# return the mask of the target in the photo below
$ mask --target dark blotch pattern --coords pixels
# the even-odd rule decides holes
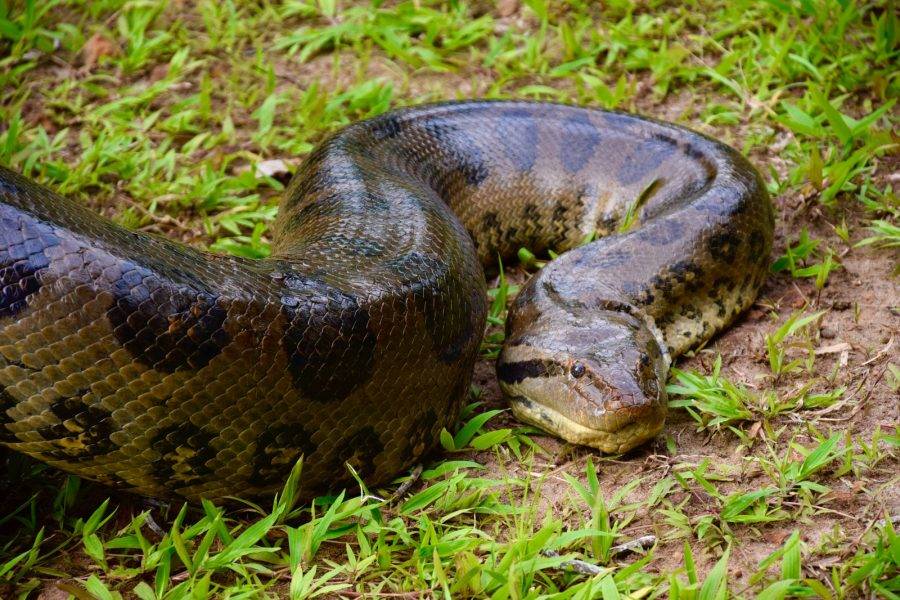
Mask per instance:
[[[503,226],[500,222],[497,211],[490,211],[485,213],[480,223],[481,231],[490,239],[499,239],[503,231]]]
[[[17,403],[15,399],[4,387],[0,387],[0,443],[7,442],[14,442],[17,438],[6,426],[15,421],[8,415],[7,411],[13,408]]]
[[[650,138],[641,142],[631,155],[626,158],[616,175],[618,181],[623,185],[631,185],[642,181],[657,169],[662,163],[676,152],[676,147],[668,141],[662,141],[656,138]]]
[[[522,109],[514,109],[501,112],[499,116],[497,127],[499,139],[503,147],[503,151],[519,171],[524,172],[531,170],[537,159],[538,148],[539,144],[537,123],[530,111]]]
[[[543,249],[544,244],[538,242],[542,233],[541,214],[540,210],[537,205],[530,203],[526,203],[523,207],[520,218],[515,221],[520,225],[517,227],[508,227],[503,237],[504,241],[508,244],[516,244],[530,248],[538,251]]]
[[[413,252],[391,260],[387,264],[413,301],[416,310],[424,314],[427,329],[432,341],[432,348],[443,363],[454,363],[482,325],[474,322],[475,308],[481,300],[473,296],[468,297],[461,293],[462,287],[455,272],[447,267],[439,258],[419,252]]]
[[[674,138],[667,134],[663,133],[653,133],[650,138],[664,145],[667,145],[673,148],[677,147],[678,143]]]
[[[89,390],[80,390],[75,396],[58,399],[50,405],[50,412],[61,422],[38,429],[38,433],[43,439],[54,442],[57,450],[43,453],[52,459],[64,459],[76,462],[86,461],[106,454],[116,449],[115,444],[109,439],[114,430],[111,414],[98,405],[88,403],[90,396]]]
[[[639,305],[649,305],[659,298],[663,300],[664,304],[677,305],[686,292],[690,294],[701,293],[703,289],[708,283],[702,266],[690,259],[683,259],[670,264],[662,273],[655,275],[650,282],[636,286],[632,297],[636,299]],[[658,318],[658,325],[662,326],[669,322],[664,318]]]
[[[376,334],[369,330],[369,312],[359,299],[318,280],[307,277],[291,277],[285,281],[286,287],[282,301],[282,312],[288,324],[282,337],[281,344],[289,359],[289,370],[294,384],[305,398],[318,402],[338,402],[369,380],[375,361]]]
[[[316,450],[318,446],[312,439],[312,435],[300,424],[271,425],[257,438],[256,447],[253,458],[253,472],[250,479],[252,485],[265,488],[285,481],[295,463],[300,457],[309,458]]]
[[[709,165],[709,158],[702,152],[692,145],[688,143],[682,147],[682,151],[685,155],[693,160],[703,163],[712,167],[712,165]]]
[[[438,439],[439,431],[444,424],[433,409],[429,408],[412,422],[407,432],[406,438],[408,439],[407,454],[413,457],[418,458],[430,450],[436,439]]]
[[[152,471],[155,478],[162,484],[171,486],[173,482],[184,487],[200,481],[213,472],[207,463],[216,456],[216,449],[211,445],[215,436],[189,422],[184,422],[167,426],[157,431],[151,442],[151,448],[160,455],[152,464]]]
[[[672,264],[669,269],[672,276],[677,282],[686,286],[689,291],[696,291],[704,284],[704,269],[698,264],[690,259],[683,259]]]
[[[231,340],[223,328],[226,311],[211,292],[204,290],[199,282],[181,283],[134,264],[122,263],[122,272],[111,288],[115,300],[107,313],[117,339],[139,361],[149,367],[166,372],[173,372],[180,369],[199,369],[208,364]],[[173,276],[186,274],[168,273]]]
[[[564,373],[566,369],[562,364],[548,360],[534,359],[516,362],[499,364],[497,370],[498,378],[505,383],[512,384],[518,383],[526,379],[560,375]]]
[[[349,464],[363,478],[372,475],[376,470],[376,460],[378,456],[384,449],[384,445],[377,431],[372,426],[364,426],[351,435],[338,453],[332,464],[331,471],[334,475],[335,481],[346,481],[347,473],[346,465]]]
[[[562,202],[557,202],[554,207],[551,218],[553,223],[561,223],[564,221],[569,210],[567,206]]]
[[[742,243],[742,237],[732,230],[726,228],[722,231],[716,233],[710,237],[707,243],[711,255],[716,259],[722,262],[731,263],[735,258]]]
[[[768,263],[769,257],[766,251],[766,241],[763,235],[757,231],[753,231],[750,235],[748,241],[748,248],[751,258],[755,259],[757,263],[764,265]]]
[[[528,203],[524,205],[522,219],[526,225],[536,228],[540,225],[540,212],[538,207],[532,203]]]
[[[377,140],[390,139],[400,135],[403,129],[401,122],[396,116],[390,115],[385,115],[375,119],[370,124],[370,130],[373,136]]]
[[[37,225],[27,225],[12,214],[6,216],[0,211],[0,319],[16,315],[26,307],[27,299],[41,288],[41,271],[48,267],[50,262],[46,255],[45,250],[59,243],[56,237],[48,227]]]
[[[585,112],[564,119],[560,134],[560,159],[565,170],[570,173],[577,173],[589,162],[601,140],[601,135]]]
[[[424,156],[408,153],[407,158],[414,164],[427,165],[431,167],[427,172],[432,187],[445,202],[449,202],[452,193],[456,191],[460,176],[465,185],[477,187],[490,175],[488,162],[479,148],[466,130],[449,119],[436,118],[423,124],[426,135],[438,142],[438,150],[434,156]]]

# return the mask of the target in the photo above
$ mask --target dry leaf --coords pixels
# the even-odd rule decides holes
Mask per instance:
[[[762,423],[759,421],[755,421],[751,426],[748,432],[748,437],[752,439],[758,436],[762,426]]]
[[[257,164],[255,172],[257,178],[266,177],[275,177],[289,175],[290,171],[287,164],[282,159],[273,159],[263,161]]]
[[[69,593],[61,589],[53,582],[47,582],[42,588],[36,600],[66,600],[70,597]]]
[[[165,78],[168,74],[169,70],[169,63],[162,63],[155,66],[152,70],[149,76],[150,82],[156,82],[160,81]]]
[[[498,0],[496,6],[497,14],[501,17],[508,17],[516,13],[519,8],[519,0]]]
[[[780,546],[789,535],[790,535],[791,531],[789,530],[771,530],[763,533],[763,537],[765,541],[775,546]]]
[[[847,351],[852,349],[852,347],[849,343],[843,342],[838,343],[816,349],[814,353],[817,355],[821,355],[837,353]]]
[[[112,56],[118,54],[118,49],[114,43],[104,37],[99,33],[95,33],[84,45],[81,52],[83,67],[86,70],[91,70],[103,56]]]

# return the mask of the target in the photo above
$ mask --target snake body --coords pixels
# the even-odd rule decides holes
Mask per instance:
[[[165,239],[129,231],[9,170],[0,168],[0,443],[72,473],[147,495],[192,497],[253,496],[278,489],[297,458],[305,456],[301,487],[307,496],[346,482],[348,463],[370,484],[386,481],[419,459],[456,418],[469,386],[486,319],[485,266],[520,249],[568,251],[531,278],[510,310],[497,376],[517,416],[567,439],[617,453],[653,437],[663,426],[666,401],[663,383],[671,358],[706,340],[753,302],[765,274],[772,241],[773,211],[759,175],[741,155],[724,145],[682,127],[621,113],[544,103],[469,101],[400,109],[346,127],[322,142],[307,158],[287,187],[274,228],[272,255],[262,261],[212,254]],[[593,232],[599,240],[579,246]]]

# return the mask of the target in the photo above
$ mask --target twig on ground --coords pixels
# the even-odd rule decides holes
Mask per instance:
[[[612,547],[610,550],[611,556],[616,556],[639,551],[643,551],[653,546],[657,540],[656,536],[652,535],[646,535],[635,539]]]
[[[600,575],[610,571],[610,569],[605,568],[577,559],[569,559],[560,563],[560,567],[567,568],[579,573],[587,575]],[[550,550],[544,550],[540,553],[547,557],[558,557],[561,555],[558,552]]]
[[[652,535],[646,535],[624,543],[614,546],[610,550],[610,556],[617,556],[634,552],[645,550],[655,544],[657,540],[656,536]],[[560,566],[585,575],[600,575],[609,572],[611,569],[603,567],[578,559],[571,559],[561,562]],[[551,550],[543,550],[542,554],[547,557],[558,557],[562,556],[558,552]]]
[[[388,499],[389,503],[394,501],[400,498],[408,492],[409,490],[419,479],[423,470],[423,465],[418,463],[411,473],[408,479],[401,484],[394,493]]]

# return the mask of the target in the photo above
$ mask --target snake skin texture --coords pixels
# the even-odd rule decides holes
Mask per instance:
[[[485,267],[525,246],[536,252],[572,249],[531,278],[511,310],[498,376],[518,416],[576,442],[615,452],[627,449],[658,433],[666,414],[663,386],[670,358],[706,340],[752,303],[765,275],[772,241],[773,212],[758,173],[735,151],[690,130],[627,114],[544,103],[473,101],[410,107],[350,125],[323,141],[307,158],[287,188],[275,224],[271,258],[256,261],[208,253],[162,238],[129,231],[7,169],[0,168],[0,443],[69,472],[144,495],[188,498],[263,495],[279,488],[296,459],[305,456],[302,489],[307,497],[347,483],[348,463],[370,484],[387,482],[434,447],[442,428],[453,424],[468,390],[486,319]],[[579,246],[594,231],[602,239]]]

